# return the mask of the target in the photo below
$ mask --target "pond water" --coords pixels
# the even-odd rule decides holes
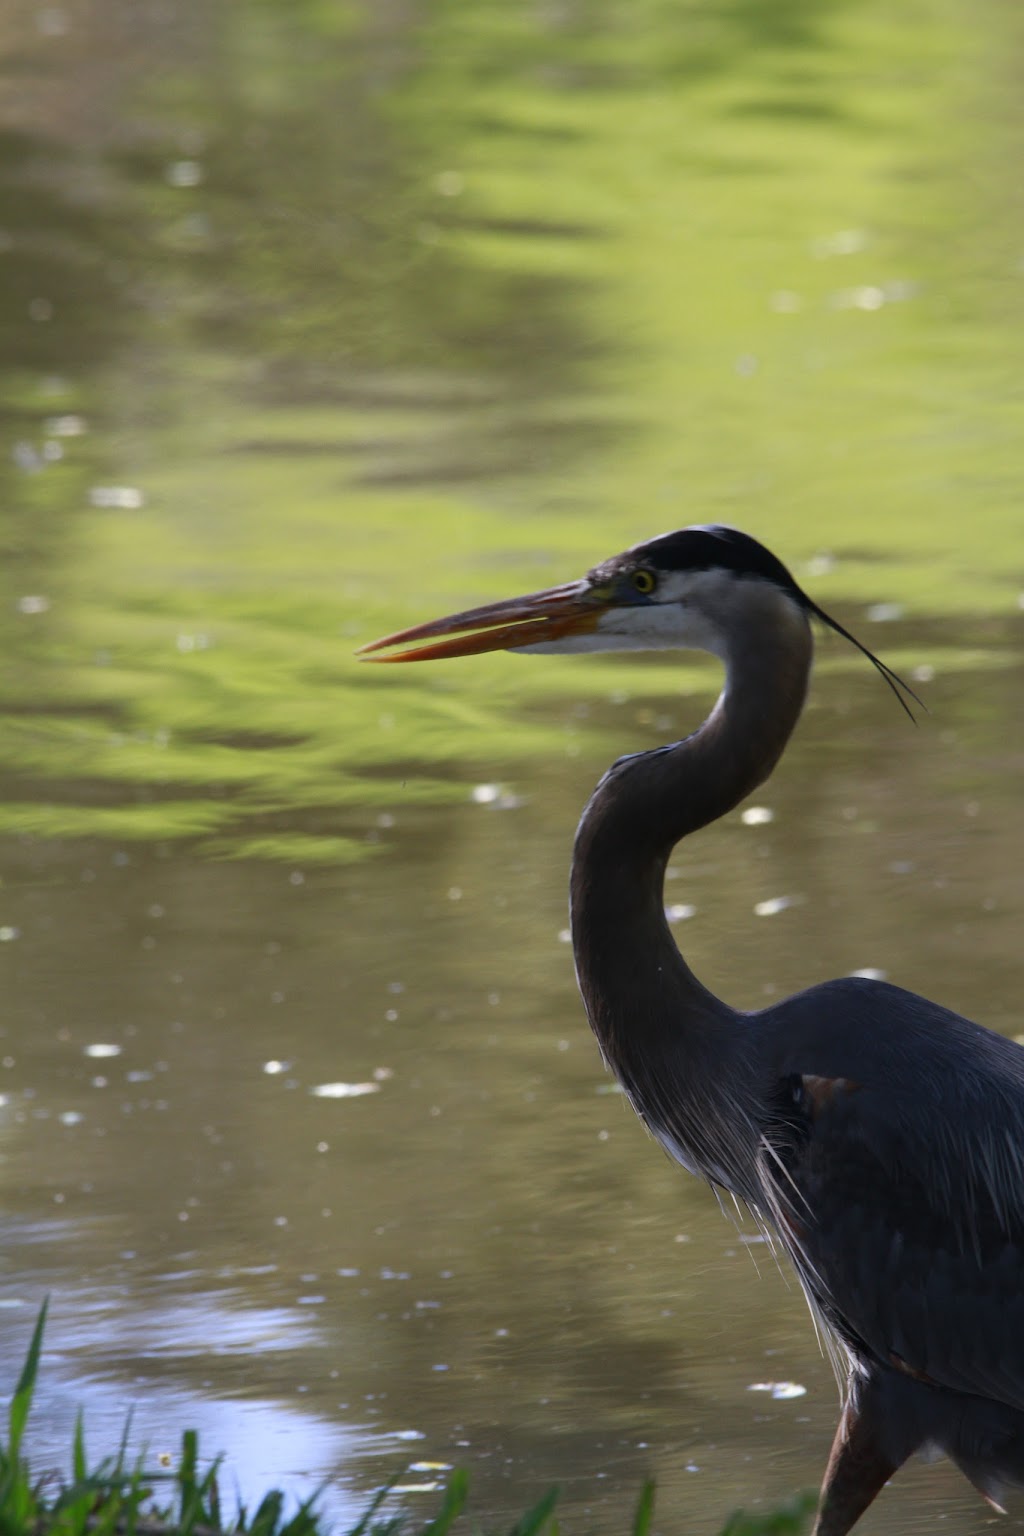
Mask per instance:
[[[387,1476],[424,1489],[465,1464],[477,1518],[499,1528],[557,1481],[568,1531],[622,1531],[644,1476],[658,1477],[659,1529],[711,1534],[736,1505],[760,1506],[818,1482],[836,1417],[837,1392],[798,1293],[755,1236],[656,1151],[605,1078],[575,992],[564,901],[573,825],[610,758],[684,734],[711,703],[718,674],[696,658],[487,658],[407,671],[359,666],[355,646],[400,624],[571,577],[631,542],[692,521],[727,520],[766,540],[820,600],[914,682],[930,712],[912,727],[861,657],[826,638],[807,714],[754,819],[736,813],[677,852],[668,889],[681,945],[705,982],[746,1007],[833,975],[873,969],[1012,1034],[1018,1032],[1024,572],[1023,211],[1019,196],[1024,28],[1013,7],[945,0],[696,4],[686,0],[561,0],[527,5],[303,0],[14,0],[0,22],[0,491],[0,836],[2,1236],[0,1363],[12,1384],[42,1297],[52,1306],[31,1447],[39,1465],[63,1465],[78,1408],[94,1455],[114,1450],[130,1408],[133,1443],[170,1451],[192,1425],[248,1501],[275,1481],[349,1516]],[[904,1471],[863,1530],[976,1532],[990,1521],[970,1489],[945,1465]]]

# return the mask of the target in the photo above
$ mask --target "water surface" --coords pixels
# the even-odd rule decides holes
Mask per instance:
[[[855,969],[879,971],[1011,1034],[1018,1032],[1022,518],[1019,24],[1006,7],[841,5],[619,6],[124,5],[15,6],[2,26],[0,313],[4,324],[0,728],[3,1215],[0,1352],[11,1381],[43,1294],[54,1298],[34,1442],[42,1463],[61,1460],[79,1404],[96,1455],[114,1448],[130,1404],[138,1440],[164,1451],[195,1423],[249,1499],[276,1478],[346,1514],[392,1472],[422,1486],[468,1465],[478,1517],[500,1525],[557,1480],[569,1530],[620,1530],[644,1475],[658,1476],[662,1528],[713,1533],[727,1511],[817,1483],[833,1428],[837,1393],[798,1294],[758,1242],[655,1150],[605,1079],[575,993],[564,912],[568,858],[578,809],[608,760],[691,730],[718,686],[714,667],[691,658],[531,659],[502,656],[409,671],[358,666],[354,646],[401,623],[572,576],[629,542],[690,521],[727,520],[767,540],[820,600],[912,679],[931,711],[914,729],[857,654],[825,639],[808,712],[754,822],[735,814],[678,852],[668,882],[680,942],[701,978],[740,1007]],[[863,1529],[979,1531],[987,1516],[951,1469],[906,1471]],[[778,1398],[750,1387],[773,1381],[807,1388]]]

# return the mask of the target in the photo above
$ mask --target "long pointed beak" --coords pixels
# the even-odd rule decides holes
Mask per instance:
[[[514,649],[556,640],[571,634],[592,632],[606,604],[584,580],[469,610],[399,631],[360,647],[359,655],[372,661],[391,662],[434,660],[504,649]],[[405,649],[386,655],[369,655],[393,646],[434,639],[436,643]]]

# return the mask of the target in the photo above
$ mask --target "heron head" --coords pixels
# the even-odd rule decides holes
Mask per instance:
[[[781,561],[751,536],[723,525],[690,527],[645,541],[599,564],[578,581],[464,611],[397,632],[362,647],[361,654],[375,661],[401,662],[443,659],[501,649],[543,654],[679,648],[703,649],[728,660],[739,644],[758,645],[789,626],[805,634],[809,619],[815,617],[845,637],[869,658],[910,713],[900,690],[916,699],[911,689],[852,635],[806,595]]]

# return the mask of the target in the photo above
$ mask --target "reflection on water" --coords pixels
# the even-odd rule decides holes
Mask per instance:
[[[40,1297],[54,1295],[35,1444],[59,1461],[79,1402],[94,1454],[116,1445],[130,1400],[139,1438],[162,1448],[195,1423],[250,1498],[264,1478],[326,1493],[342,1517],[382,1478],[420,1461],[468,1464],[480,1516],[498,1521],[559,1481],[570,1528],[619,1529],[644,1474],[656,1473],[666,1523],[710,1533],[730,1506],[780,1497],[820,1476],[836,1398],[800,1300],[758,1243],[657,1155],[603,1076],[576,997],[564,934],[566,866],[578,807],[608,759],[688,731],[711,696],[713,672],[679,658],[573,662],[496,657],[410,674],[356,666],[354,646],[403,622],[573,576],[628,542],[691,520],[728,519],[761,536],[925,695],[932,715],[912,730],[859,658],[826,641],[809,714],[761,803],[704,834],[674,858],[667,893],[676,933],[701,976],[736,1005],[753,1005],[832,974],[879,972],[1014,1033],[1017,1015],[1020,656],[1020,210],[1011,180],[1020,121],[1017,16],[920,5],[615,6],[131,5],[16,7],[0,25],[1,529],[0,826],[5,836],[0,906],[0,1152],[4,1176],[3,1369],[11,1380]],[[948,1469],[902,1475],[877,1529],[981,1528],[974,1502]]]
[[[78,1415],[84,1404],[87,1447],[97,1461],[115,1450],[117,1423],[128,1430],[132,1447],[145,1450],[147,1466],[155,1470],[165,1457],[177,1461],[184,1427],[196,1428],[204,1455],[223,1452],[226,1470],[221,1493],[228,1508],[240,1502],[252,1511],[271,1485],[299,1489],[317,1484],[323,1468],[343,1464],[372,1450],[379,1459],[402,1449],[339,1418],[304,1409],[299,1386],[293,1401],[262,1399],[256,1379],[230,1381],[225,1362],[252,1360],[274,1350],[312,1347],[316,1340],[297,1313],[228,1309],[209,1292],[174,1307],[162,1295],[155,1306],[127,1313],[125,1288],[92,1291],[84,1285],[74,1292],[73,1305],[78,1338],[60,1317],[53,1331],[70,1343],[47,1357],[42,1414],[37,1410],[29,1435],[29,1454],[35,1464],[70,1474],[70,1449]],[[337,1483],[324,1492],[323,1507],[335,1520],[354,1525],[366,1501]],[[21,1363],[17,1350],[26,1341],[8,1326],[0,1350],[6,1380],[15,1382]],[[4,1306],[28,1331],[32,1319],[28,1301],[8,1296]],[[193,1378],[181,1386],[174,1378],[178,1375]]]
[[[511,783],[521,803],[501,812],[473,800],[474,783],[447,809],[400,806],[385,833],[385,855],[358,866],[290,870],[277,864],[210,863],[175,850],[25,843],[9,859],[4,911],[19,936],[4,950],[12,975],[4,1031],[7,1294],[30,1304],[54,1293],[51,1345],[61,1374],[46,1388],[40,1426],[58,1442],[64,1403],[95,1403],[103,1425],[112,1380],[174,1431],[237,1396],[311,1419],[266,1465],[363,1489],[408,1459],[465,1462],[484,1510],[509,1517],[525,1495],[563,1484],[569,1505],[613,1528],[646,1471],[655,1471],[665,1507],[698,1531],[736,1502],[782,1495],[815,1481],[835,1414],[835,1389],[800,1301],[750,1231],[737,1233],[704,1190],[666,1163],[648,1143],[619,1095],[609,1092],[574,992],[564,928],[565,869],[577,806],[602,759],[589,750],[578,759],[529,764]],[[676,929],[699,973],[736,1004],[762,1000],[825,976],[868,967],[1014,1028],[1019,892],[1004,857],[1021,828],[1012,765],[1021,748],[991,675],[933,700],[942,727],[904,725],[871,675],[850,692],[821,684],[784,770],[766,787],[771,822],[735,816],[693,841],[674,863],[670,886],[696,911]],[[945,1472],[893,1493],[900,1511],[948,1498],[972,1519],[970,1498]],[[646,706],[612,706],[625,746],[653,730],[635,717]],[[798,1383],[807,1396],[774,1398],[748,1390],[761,1381]],[[318,1097],[321,1085],[379,1084],[372,1096]],[[5,1330],[7,1359],[23,1349],[28,1312]],[[672,695],[651,694],[651,709],[686,725]],[[769,918],[754,912],[772,893],[799,899]]]

